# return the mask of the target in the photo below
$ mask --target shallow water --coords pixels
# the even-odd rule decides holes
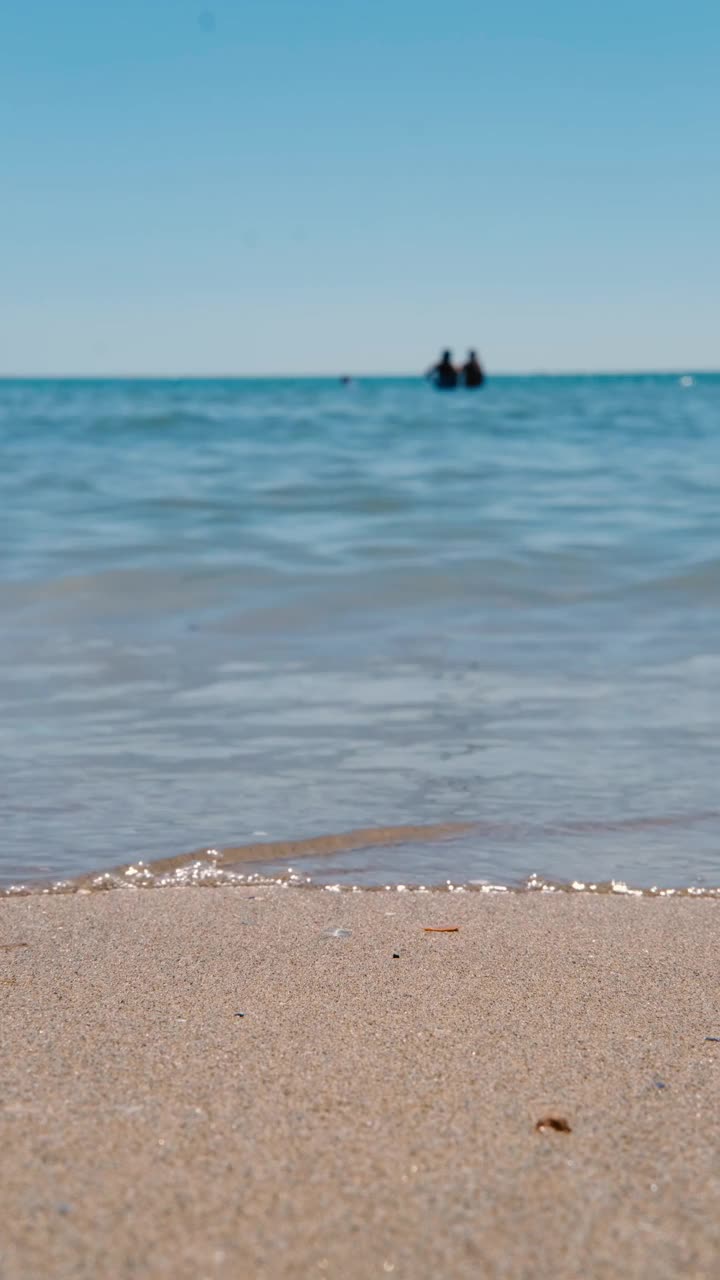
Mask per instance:
[[[1,884],[51,880],[205,846],[218,847],[374,826],[470,821],[478,826],[449,840],[417,840],[302,859],[302,869],[321,883],[524,881],[533,871],[550,879],[706,886],[720,883],[720,823],[716,763],[720,718],[720,377],[705,375],[684,386],[678,377],[496,379],[481,393],[437,394],[419,381],[377,380],[346,387],[323,381],[1,382],[0,741],[3,755]]]

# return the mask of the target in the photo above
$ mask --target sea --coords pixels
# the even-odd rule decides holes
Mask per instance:
[[[720,374],[492,377],[481,391],[438,392],[420,379],[12,380],[0,381],[0,884],[6,892],[255,879],[331,887],[575,888],[718,891],[720,876]],[[248,863],[219,851],[245,845],[269,845]],[[313,852],[312,839],[360,830],[390,833],[320,843]],[[273,843],[303,840],[296,860]]]

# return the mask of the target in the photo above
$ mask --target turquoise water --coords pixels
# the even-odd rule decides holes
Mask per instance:
[[[483,881],[516,884],[534,872],[559,881],[621,879],[638,885],[720,884],[720,822],[717,783],[720,712],[720,376],[676,377],[496,378],[480,393],[438,394],[417,380],[372,380],[345,387],[330,381],[0,382],[0,602],[1,883],[55,879],[191,849],[381,825],[471,820],[479,827],[459,839],[357,851],[304,864],[314,880],[353,883]]]

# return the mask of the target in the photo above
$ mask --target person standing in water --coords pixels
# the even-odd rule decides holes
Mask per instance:
[[[439,389],[452,389],[457,386],[458,378],[458,374],[452,362],[451,354],[451,350],[445,350],[439,363],[432,367],[426,376],[432,380],[435,386]]]
[[[468,353],[468,357],[460,372],[461,374],[463,385],[468,388],[477,388],[482,386],[485,380],[485,374],[479,362],[476,351],[470,350]]]

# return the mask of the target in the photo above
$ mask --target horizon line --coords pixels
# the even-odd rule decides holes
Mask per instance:
[[[236,372],[190,373],[164,372],[151,373],[107,372],[88,373],[71,372],[59,373],[0,373],[0,382],[45,381],[257,381],[265,380],[280,381],[314,381],[341,380],[346,377],[354,381],[378,381],[391,379],[424,381],[427,375],[416,372],[371,372],[349,373],[345,371],[320,373],[316,372],[296,373],[240,373]],[[720,368],[676,366],[671,368],[590,369],[586,368],[568,369],[500,370],[486,375],[487,379],[584,377],[703,376],[718,376]]]

